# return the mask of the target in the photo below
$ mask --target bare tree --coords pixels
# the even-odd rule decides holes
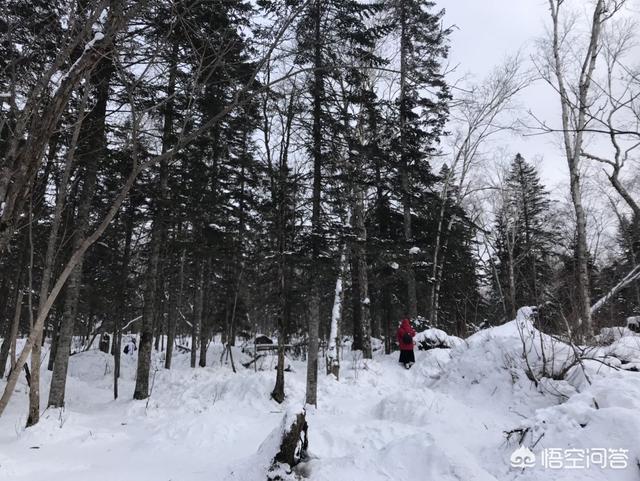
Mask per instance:
[[[589,108],[594,92],[594,74],[603,43],[603,27],[623,6],[626,0],[597,0],[593,10],[586,47],[577,57],[577,76],[574,80],[568,72],[574,66],[571,57],[575,49],[575,44],[570,46],[569,26],[564,24],[562,12],[566,0],[549,0],[551,23],[551,37],[549,45],[549,57],[542,73],[547,81],[556,89],[560,100],[562,133],[565,155],[569,169],[571,195],[576,217],[576,252],[580,301],[579,317],[576,324],[582,328],[582,333],[588,337],[593,335],[591,315],[587,236],[587,219],[583,203],[581,171],[581,157],[587,132],[590,126]]]
[[[506,115],[513,107],[514,97],[531,83],[531,76],[522,70],[520,56],[515,56],[506,60],[503,64],[499,66],[481,83],[463,91],[462,95],[455,100],[451,115],[454,128],[452,150],[452,162],[443,181],[440,197],[441,202],[437,225],[432,267],[429,318],[435,326],[438,322],[439,299],[444,261],[444,250],[455,219],[453,215],[445,225],[446,210],[451,200],[455,207],[461,207],[466,198],[474,192],[472,172],[480,163],[483,154],[482,150],[494,135],[515,128],[515,121]],[[453,192],[454,199],[449,199]]]
[[[604,32],[602,54],[607,73],[602,80],[595,84],[600,94],[598,102],[591,106],[589,113],[592,120],[609,140],[611,154],[596,155],[585,148],[581,153],[583,158],[600,163],[610,184],[632,213],[632,226],[640,220],[640,205],[622,177],[625,166],[633,165],[640,143],[633,131],[638,131],[639,122],[640,82],[637,73],[629,68],[630,56],[637,45],[635,40],[637,25],[635,21],[628,19],[623,19],[614,23]],[[630,248],[631,270],[606,294],[591,307],[591,312],[596,313],[621,290],[635,282],[640,276],[639,265],[635,250]],[[638,233],[631,231],[628,240],[632,245]],[[624,221],[623,215],[614,208],[621,225]],[[636,294],[640,292],[636,284]]]
[[[588,113],[592,122],[597,123],[610,142],[611,156],[591,154],[584,146],[580,153],[583,157],[601,163],[605,168],[606,175],[612,186],[631,210],[636,218],[640,219],[640,204],[625,185],[621,177],[624,167],[633,163],[633,155],[639,151],[640,143],[633,131],[638,130],[640,119],[640,78],[627,66],[630,60],[629,55],[634,51],[637,23],[627,20],[613,24],[612,28],[606,30],[603,40],[602,54],[607,73],[601,82],[596,82],[596,88],[600,94],[600,102],[593,104]]]

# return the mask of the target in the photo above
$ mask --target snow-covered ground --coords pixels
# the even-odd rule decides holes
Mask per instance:
[[[393,356],[376,355],[371,362],[345,351],[340,380],[320,375],[318,409],[307,413],[309,428],[309,460],[297,469],[313,481],[406,480],[470,481],[477,480],[576,480],[637,481],[640,477],[640,373],[605,367],[599,360],[572,367],[565,381],[541,380],[537,386],[527,377],[521,336],[524,324],[512,323],[476,334],[454,348],[416,351],[417,363],[411,370],[404,370]],[[112,401],[112,357],[95,350],[71,357],[66,410],[47,410],[38,426],[24,430],[27,388],[22,383],[0,423],[0,481],[215,481],[220,480],[263,481],[284,415],[301,407],[305,388],[305,363],[292,361],[293,373],[286,373],[286,405],[279,405],[269,399],[275,378],[274,363],[257,372],[240,366],[238,374],[220,363],[220,345],[212,345],[209,355],[210,367],[190,370],[188,356],[178,354],[172,371],[157,369],[150,401],[131,401],[135,371],[135,357],[124,356],[119,400]],[[539,458],[543,449],[627,449],[627,469],[576,468],[544,469]],[[534,468],[511,468],[510,457],[521,442],[539,457]],[[625,354],[640,357],[640,336],[617,340]],[[535,358],[536,341],[551,342],[531,330],[529,357]],[[46,399],[49,372],[43,371],[43,404]],[[562,344],[556,351],[566,353]]]

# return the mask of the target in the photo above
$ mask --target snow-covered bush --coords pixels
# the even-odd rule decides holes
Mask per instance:
[[[640,371],[640,336],[632,332],[632,335],[624,336],[620,338],[607,347],[605,351],[606,355],[614,358],[620,361],[620,368],[623,369],[633,371]]]
[[[606,327],[601,329],[599,334],[595,336],[596,343],[599,345],[606,346],[611,344],[621,338],[627,336],[632,336],[636,334],[633,331],[626,327]]]
[[[460,338],[448,335],[445,331],[434,328],[430,328],[416,334],[414,340],[418,349],[421,350],[427,350],[437,348],[452,348],[465,342]]]
[[[636,333],[640,333],[640,316],[630,316],[632,317],[628,317],[626,323],[626,327],[630,330]]]
[[[429,320],[421,316],[417,316],[417,317],[410,320],[411,324],[414,329],[418,332],[424,331],[431,328],[432,326]]]

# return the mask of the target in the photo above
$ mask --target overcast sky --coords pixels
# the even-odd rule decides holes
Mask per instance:
[[[437,3],[446,9],[446,22],[456,26],[452,35],[452,44],[450,61],[457,66],[456,76],[469,74],[479,80],[488,73],[506,57],[522,50],[524,59],[527,63],[531,54],[535,49],[537,39],[544,35],[548,14],[548,0],[441,0]],[[550,184],[554,184],[563,179],[566,174],[565,160],[561,158],[557,140],[554,136],[540,136],[530,137],[509,135],[498,139],[494,145],[505,147],[511,155],[519,152],[526,158],[531,160],[542,158],[541,168],[543,179]],[[536,115],[552,117],[558,106],[558,100],[551,89],[538,82],[520,95],[519,102],[523,108],[522,120],[530,124],[527,109],[535,109]]]
[[[548,0],[437,0],[438,6],[446,9],[446,22],[456,27],[453,33],[450,60],[458,69],[456,77],[468,73],[480,79],[507,56],[521,49],[527,62],[536,48],[536,40],[542,37],[549,22]],[[526,159],[542,158],[541,168],[543,180],[551,187],[563,181],[567,175],[566,161],[563,157],[557,137],[553,135],[538,136],[511,136],[499,139],[496,143],[506,147],[510,153],[520,152]],[[551,88],[540,81],[521,94],[519,101],[523,108],[522,120],[533,126],[534,121],[526,112],[530,108],[538,117],[546,120],[549,125],[559,126],[559,101],[556,94]],[[573,8],[577,8],[587,21],[593,5],[590,0],[570,0]],[[628,0],[634,15],[640,16],[640,0]]]

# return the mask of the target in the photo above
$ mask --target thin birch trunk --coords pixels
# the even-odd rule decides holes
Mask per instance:
[[[578,327],[582,327],[582,333],[587,337],[593,337],[593,331],[591,311],[587,237],[587,222],[582,200],[582,187],[580,167],[580,158],[583,150],[584,132],[588,122],[589,96],[601,44],[602,25],[605,20],[606,5],[604,0],[597,0],[593,13],[587,50],[584,57],[577,86],[577,106],[571,99],[565,77],[566,65],[563,64],[559,12],[564,0],[549,0],[552,22],[552,68],[557,80],[560,99],[563,136],[566,159],[569,167],[571,196],[576,217],[576,252],[578,272],[579,312]]]
[[[51,229],[48,240],[39,294],[38,315],[42,312],[48,295],[54,266],[57,242],[64,208],[66,201],[66,195],[75,155],[89,92],[86,88],[78,110],[78,117],[66,158],[62,178],[58,186],[58,190]],[[31,369],[30,405],[27,426],[35,425],[39,420],[40,395],[39,390],[41,348],[43,333],[37,332],[32,352]]]
[[[327,375],[332,374],[339,380],[340,362],[340,353],[341,343],[340,339],[341,333],[341,325],[344,294],[343,287],[343,283],[348,265],[346,256],[347,246],[345,245],[342,249],[339,272],[336,281],[334,299],[330,332],[328,346],[326,357],[326,363]]]

